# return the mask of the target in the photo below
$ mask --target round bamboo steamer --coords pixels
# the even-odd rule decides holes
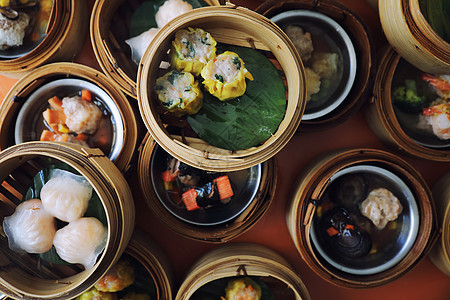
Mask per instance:
[[[192,166],[202,169],[214,171],[234,171],[252,167],[269,159],[281,150],[295,133],[300,122],[305,106],[306,92],[305,75],[301,60],[291,41],[280,28],[266,18],[245,8],[232,6],[221,6],[199,8],[175,18],[172,22],[160,30],[142,57],[138,73],[138,99],[141,115],[147,128],[155,140],[168,152],[174,157]],[[285,74],[287,86],[287,105],[285,115],[276,132],[261,145],[244,150],[232,151],[212,146],[197,138],[185,138],[169,134],[159,116],[157,110],[158,104],[153,90],[161,60],[164,61],[176,31],[189,27],[198,27],[210,32],[217,41],[242,46],[271,51]]]
[[[450,276],[450,172],[448,172],[433,186],[432,191],[434,199],[436,205],[437,217],[440,229],[440,236],[430,253],[429,257],[434,264],[444,273]]]
[[[286,260],[277,253],[271,249],[261,245],[252,243],[234,243],[221,246],[210,251],[203,255],[190,269],[181,285],[175,298],[177,300],[185,300],[190,299],[194,292],[204,285],[218,279],[245,275],[246,276],[255,276],[270,277],[278,280],[285,284],[283,288],[292,291],[297,300],[311,298],[306,288],[301,279]]]
[[[114,162],[119,169],[124,172],[129,168],[136,147],[137,139],[137,123],[133,109],[125,96],[115,85],[112,81],[100,72],[92,68],[80,64],[59,62],[46,65],[33,70],[20,79],[10,90],[1,104],[0,109],[0,148],[4,149],[14,144],[14,125],[21,106],[31,93],[44,84],[57,79],[68,78],[76,78],[88,81],[98,86],[112,98],[120,112],[124,128],[124,132],[123,145],[121,150]]]
[[[123,39],[114,34],[112,27],[112,22],[127,22],[126,19],[129,19],[136,8],[136,4],[130,2],[125,0],[96,0],[92,10],[90,26],[90,33],[93,50],[98,62],[104,73],[114,81],[125,94],[137,99],[136,84],[136,78],[138,70],[136,63],[132,61],[128,48]],[[219,5],[219,1],[215,0],[207,0],[206,3],[210,5]]]
[[[421,12],[419,4],[419,0],[379,0],[378,4],[381,24],[386,37],[393,48],[411,64],[425,72],[445,75],[450,73],[450,45],[437,34],[430,26]]]
[[[316,1],[304,0],[268,0],[257,7],[256,11],[269,18],[269,19],[283,12],[291,10],[310,10],[321,13],[331,18],[342,26],[353,42],[357,58],[357,72],[353,86],[345,100],[332,112],[323,117],[312,120],[302,120],[297,132],[322,130],[336,126],[346,120],[361,107],[362,103],[370,93],[376,66],[375,61],[375,53],[373,43],[367,27],[360,17],[345,6],[334,0],[320,0]]]
[[[52,9],[45,37],[41,43],[26,55],[14,59],[6,60],[0,60],[0,74],[10,77],[19,78],[29,71],[47,63],[59,61],[72,61],[82,48],[84,39],[88,32],[88,24],[89,16],[86,1],[72,0],[53,0]]]
[[[275,193],[277,177],[275,160],[271,159],[262,164],[261,181],[259,188],[254,200],[251,203],[237,218],[223,224],[212,226],[202,226],[188,223],[181,220],[168,211],[159,199],[153,187],[150,175],[151,158],[157,144],[148,133],[139,149],[138,174],[139,184],[145,200],[152,212],[165,224],[175,232],[185,237],[195,240],[212,243],[221,243],[226,242],[244,233],[257,223],[260,218],[265,214],[273,198]]]
[[[31,255],[19,255],[9,249],[6,237],[1,237],[2,258],[0,262],[3,270],[0,276],[0,289],[4,294],[17,299],[71,299],[82,293],[98,281],[117,260],[124,251],[133,232],[135,215],[134,204],[130,188],[122,175],[115,165],[97,149],[88,149],[75,145],[52,142],[29,142],[10,147],[0,153],[0,200],[2,222],[4,217],[12,214],[28,188],[34,175],[49,164],[49,160],[68,164],[88,180],[101,200],[107,217],[107,243],[103,252],[93,267],[87,270],[62,266],[58,268]]]
[[[437,224],[431,192],[419,172],[401,158],[388,152],[374,149],[353,149],[328,153],[319,157],[303,170],[295,184],[291,203],[287,211],[287,225],[291,236],[297,249],[304,260],[312,270],[325,280],[338,286],[353,288],[369,288],[379,286],[391,282],[405,274],[425,256],[433,244],[436,234]],[[416,200],[419,210],[419,231],[416,239],[411,249],[399,263],[390,269],[371,275],[354,275],[340,270],[321,260],[314,249],[310,235],[313,217],[320,199],[327,186],[332,175],[344,168],[361,163],[375,164],[391,171],[401,178],[411,190]]]
[[[365,106],[364,111],[368,125],[381,141],[393,149],[413,156],[429,160],[445,162],[450,162],[450,150],[443,148],[439,149],[426,147],[418,143],[409,137],[404,131],[398,121],[395,114],[392,102],[391,93],[393,78],[399,62],[402,58],[394,49],[389,47],[382,52],[380,61],[373,88],[373,93],[371,98]]]

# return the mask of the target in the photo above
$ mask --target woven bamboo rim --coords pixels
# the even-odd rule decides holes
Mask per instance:
[[[391,48],[387,48],[383,53],[375,79],[373,90],[373,96],[367,104],[364,110],[368,124],[381,141],[396,150],[401,151],[413,156],[434,161],[450,162],[450,150],[442,149],[435,149],[426,147],[419,144],[409,137],[402,129],[395,115],[391,97],[392,81],[399,62],[402,57]]]
[[[30,72],[18,81],[10,90],[1,104],[0,109],[0,148],[3,149],[14,144],[14,139],[13,135],[15,122],[19,109],[30,93],[45,83],[56,79],[65,78],[77,78],[92,82],[105,91],[115,102],[121,113],[121,118],[124,124],[124,141],[122,149],[114,162],[119,169],[124,172],[129,168],[136,145],[137,141],[137,122],[132,108],[128,100],[112,81],[100,72],[92,68],[83,65],[72,63],[52,63],[36,69]]]
[[[125,0],[96,0],[92,10],[90,26],[90,35],[94,53],[100,66],[105,74],[109,77],[119,86],[122,91],[133,98],[137,98],[136,83],[137,67],[128,55],[126,55],[123,48],[114,34],[111,30],[111,22],[121,6],[128,2]],[[218,0],[206,0],[205,2],[210,5],[220,5]]]
[[[269,18],[285,11],[301,9],[308,10],[312,10],[328,16],[340,24],[345,30],[350,37],[353,43],[357,57],[357,74],[352,88],[349,94],[341,105],[331,113],[321,118],[313,120],[306,120],[302,121],[297,132],[321,130],[336,126],[346,120],[361,107],[362,103],[368,94],[373,83],[373,76],[375,73],[375,54],[373,44],[366,25],[359,16],[354,13],[345,6],[333,0],[320,0],[316,1],[308,0],[269,0],[261,4],[255,11]]]
[[[448,172],[433,186],[432,191],[434,199],[436,205],[437,217],[440,229],[440,237],[428,256],[431,260],[441,271],[450,276],[450,172]]]
[[[83,46],[83,42],[88,30],[88,14],[86,1],[72,0],[53,0],[52,10],[45,38],[37,47],[27,54],[21,57],[9,60],[0,60],[0,73],[9,77],[13,77],[18,78],[24,75],[28,71],[50,62],[61,61],[72,61]]]
[[[352,288],[367,288],[379,286],[390,282],[402,276],[420,261],[427,253],[433,244],[436,236],[437,223],[435,217],[435,210],[431,193],[419,172],[402,159],[388,152],[374,149],[352,149],[354,150],[338,151],[324,155],[312,162],[299,176],[287,215],[287,225],[297,249],[307,264],[320,276],[325,280],[335,285]],[[319,200],[326,188],[332,175],[344,168],[359,163],[366,163],[376,164],[391,171],[404,180],[414,195],[419,208],[420,224],[419,232],[412,248],[402,261],[390,269],[371,275],[359,276],[343,272],[320,260],[313,248],[310,236],[311,223]]]
[[[141,115],[148,130],[159,144],[174,157],[197,168],[215,171],[231,171],[249,168],[265,161],[272,157],[283,148],[294,134],[300,122],[305,106],[306,93],[305,80],[305,75],[300,58],[292,43],[280,28],[261,15],[241,7],[229,6],[200,8],[177,17],[169,24],[161,29],[145,52],[139,67],[137,84],[138,88],[138,99]],[[238,151],[231,151],[211,146],[200,139],[192,138],[183,139],[178,136],[169,135],[157,112],[153,89],[160,63],[164,58],[176,31],[186,27],[198,27],[210,32],[217,41],[271,51],[285,73],[288,92],[287,106],[285,115],[277,131],[260,146]]]
[[[389,42],[394,48],[398,52],[410,63],[423,71],[434,74],[450,74],[450,45],[435,33],[421,13],[419,4],[419,0],[379,0],[379,6],[380,20],[385,34]]]
[[[168,258],[164,251],[152,240],[147,235],[144,231],[136,227],[125,251],[128,254],[141,263],[149,273],[155,284],[157,296],[156,299],[172,299],[173,280],[172,267]]]
[[[179,219],[168,211],[160,201],[153,187],[150,175],[150,166],[151,158],[157,144],[148,133],[139,149],[138,178],[141,190],[147,204],[154,214],[165,224],[175,232],[185,237],[195,240],[213,243],[222,243],[233,239],[247,231],[258,222],[258,221],[266,212],[273,198],[275,193],[277,177],[276,172],[276,166],[274,158],[262,164],[262,171],[260,187],[255,198],[249,206],[235,219],[222,225],[208,226],[201,226],[190,224]]]
[[[295,299],[310,299],[309,294],[301,279],[285,259],[273,250],[261,245],[250,243],[235,243],[221,246],[210,251],[205,254],[191,267],[179,289],[175,299],[178,300],[186,300],[190,298],[194,292],[204,285],[217,279],[242,275],[255,276],[266,276],[275,278],[286,284],[286,287],[295,294]]]
[[[0,153],[0,179],[2,183],[0,193],[2,217],[13,213],[15,206],[19,203],[35,173],[45,165],[44,158],[49,158],[68,164],[85,177],[91,184],[104,205],[108,223],[108,239],[105,249],[92,269],[82,271],[69,277],[61,278],[53,272],[53,268],[40,263],[29,255],[17,257],[8,247],[6,239],[2,238],[2,271],[0,275],[0,288],[3,293],[14,298],[65,299],[72,299],[89,288],[104,275],[109,268],[115,263],[125,249],[133,231],[135,211],[131,191],[125,179],[117,168],[101,151],[63,143],[49,142],[29,142],[10,147]],[[51,276],[56,279],[43,279],[41,275]],[[32,265],[39,266],[33,271]]]

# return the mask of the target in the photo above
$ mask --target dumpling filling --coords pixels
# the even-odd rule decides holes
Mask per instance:
[[[388,190],[384,188],[379,188],[371,191],[365,200],[361,204],[361,208],[360,208],[362,215],[370,219],[375,226],[379,229],[384,229],[388,222],[396,220],[398,216],[402,211],[403,208],[399,200]]]
[[[62,105],[66,119],[66,124],[70,131],[80,134],[80,133],[87,134],[93,134],[97,129],[100,121],[102,117],[102,113],[100,109],[93,103],[88,101],[83,100],[80,96],[76,96],[72,97],[66,97],[62,99]]]

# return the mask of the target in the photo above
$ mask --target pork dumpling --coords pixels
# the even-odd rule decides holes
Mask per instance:
[[[328,79],[332,79],[335,74],[337,73],[339,64],[341,64],[339,56],[337,53],[315,53],[312,59],[311,68],[321,77]]]
[[[306,74],[307,94],[307,99],[305,100],[309,101],[310,100],[312,95],[318,93],[320,90],[321,82],[321,78],[316,72],[311,69],[306,67],[305,70]]]
[[[159,30],[159,28],[150,28],[150,29],[144,32],[139,35],[129,39],[125,41],[130,47],[131,48],[132,60],[137,63],[138,65],[140,61],[148,46],[151,42]]]
[[[9,19],[0,13],[0,50],[5,50],[9,48],[22,45],[26,32],[26,30],[30,22],[30,17],[27,13],[20,12],[17,19],[13,20]]]
[[[73,97],[66,97],[62,99],[62,105],[66,119],[66,124],[70,131],[79,134],[81,133],[86,134],[93,134],[97,129],[100,121],[102,117],[102,112],[95,104],[90,101],[84,100],[79,96],[75,96]]]
[[[103,250],[106,244],[107,231],[101,222],[97,219],[93,217],[84,217],[70,223],[56,232],[53,243],[58,255],[67,262],[77,264],[82,264],[86,270],[92,268],[96,261],[98,256]]]
[[[246,90],[246,78],[253,80],[253,77],[247,69],[246,69],[242,60],[237,54],[231,51],[226,51],[212,60],[210,60],[201,72],[201,75],[204,79],[203,83],[205,87],[209,92],[220,100],[223,101],[238,97],[244,94]]]
[[[56,231],[54,219],[49,213],[44,210],[41,200],[37,199],[30,199],[17,206],[15,212],[10,216],[4,218],[3,225],[5,233],[8,237],[9,247],[16,252],[43,253],[51,249]]]
[[[71,222],[83,216],[88,206],[88,203],[92,195],[92,187],[88,181],[83,176],[77,175],[67,171],[56,169],[50,174],[50,180],[45,183],[40,192],[40,196],[44,209],[53,216],[65,222]]]
[[[304,63],[310,60],[314,51],[314,48],[310,32],[305,32],[301,27],[293,25],[287,25],[285,32],[292,42],[298,51],[301,58]]]
[[[160,28],[176,17],[180,15],[193,9],[192,5],[182,0],[168,0],[160,7],[155,15],[155,19],[158,26]]]

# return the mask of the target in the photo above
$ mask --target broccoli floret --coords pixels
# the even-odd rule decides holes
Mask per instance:
[[[425,97],[423,96],[419,96],[417,92],[416,82],[414,80],[410,80],[406,79],[405,82],[405,86],[399,86],[394,89],[392,93],[392,98],[394,103],[396,107],[405,112],[410,113],[420,113],[424,107]]]

